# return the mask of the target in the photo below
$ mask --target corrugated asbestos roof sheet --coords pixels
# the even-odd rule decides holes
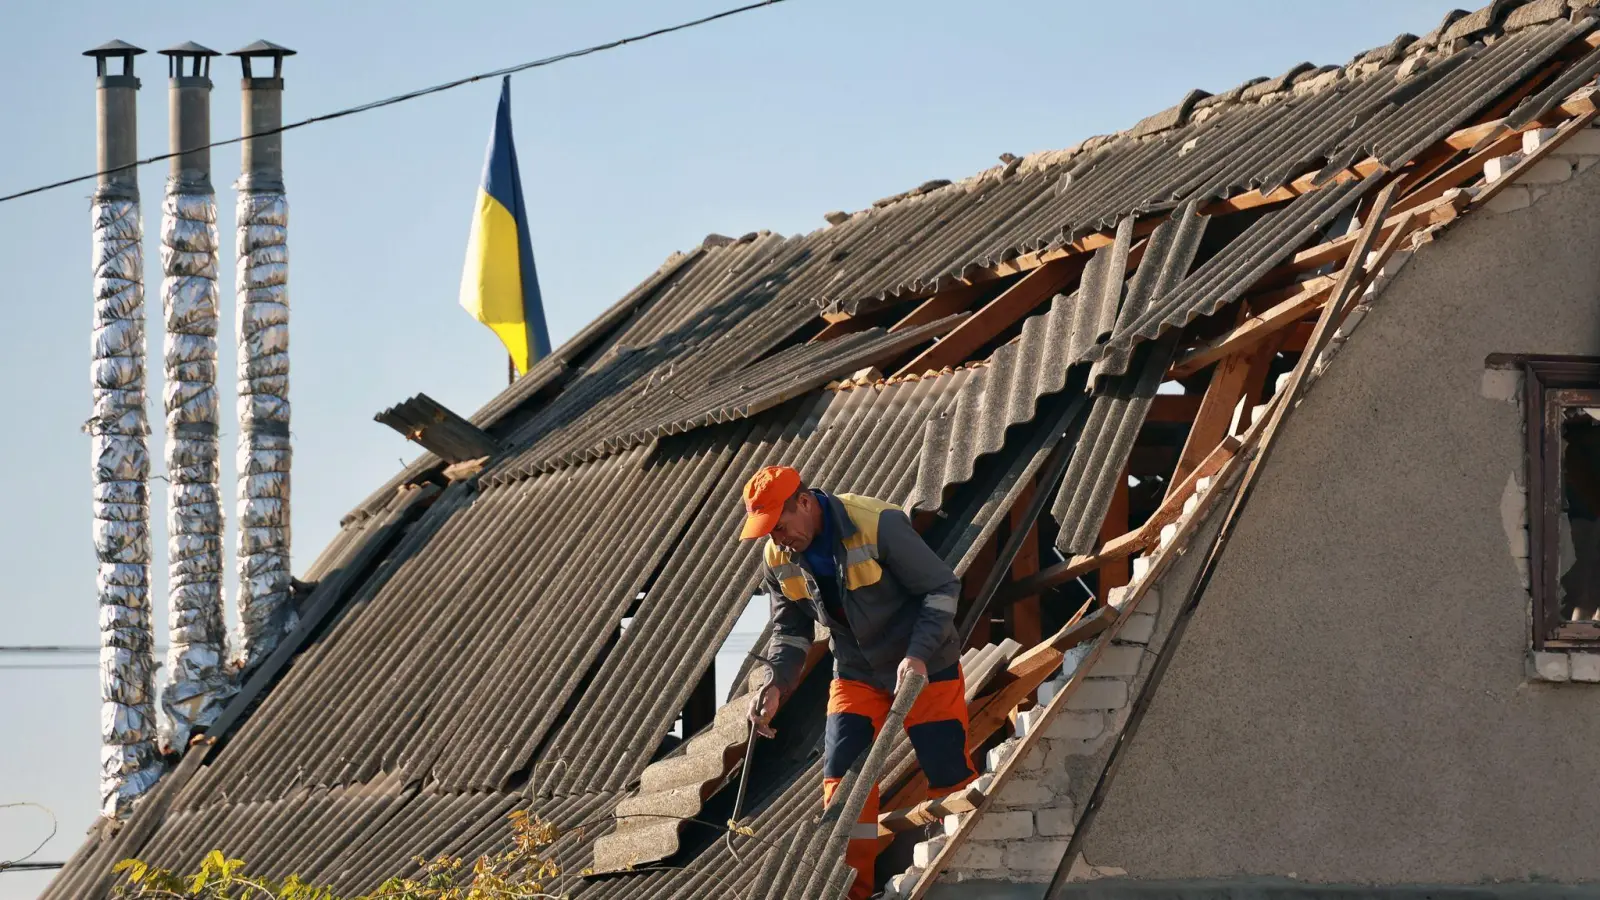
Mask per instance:
[[[298,655],[212,749],[196,749],[121,832],[92,837],[45,894],[52,899],[104,895],[108,865],[129,854],[180,867],[219,847],[273,876],[295,872],[351,893],[410,870],[415,853],[476,855],[505,844],[507,812],[529,807],[567,827],[592,824],[560,842],[562,864],[580,869],[663,742],[757,584],[757,546],[737,542],[740,485],[756,465],[796,464],[813,483],[939,511],[927,539],[963,573],[1045,462],[1068,470],[1052,508],[1064,553],[1090,550],[1181,327],[1223,308],[1298,248],[1340,226],[1377,179],[1333,184],[1219,225],[1199,212],[1210,200],[1339,169],[1369,154],[1394,167],[1472,119],[1595,25],[1554,0],[1454,14],[1423,39],[1405,35],[1342,66],[1302,66],[1210,96],[1197,90],[1125,133],[1017,160],[957,183],[931,183],[807,235],[716,237],[672,260],[470,419],[504,447],[479,479],[397,495],[398,486],[443,481],[441,459],[425,453],[355,510],[304,578],[350,585]],[[749,807],[759,838],[735,837],[732,853],[714,830],[732,804],[714,780],[694,783],[693,808],[714,827],[643,828],[672,868],[572,881],[562,888],[581,898],[792,897],[809,875],[796,855],[813,845],[826,674],[808,680],[779,716],[785,739],[758,748]],[[929,337],[868,331],[811,344],[820,305],[870,311],[888,298],[923,294],[979,269],[1103,229],[1117,237],[1091,259],[1077,288],[1055,298],[984,362],[934,376],[819,390],[820,386]],[[1517,115],[1534,116],[1600,70],[1600,52],[1571,54],[1568,70],[1525,100]],[[676,758],[727,751],[711,732]],[[1133,217],[1156,214],[1164,221],[1140,240]],[[903,777],[910,756],[901,748],[890,769]]]

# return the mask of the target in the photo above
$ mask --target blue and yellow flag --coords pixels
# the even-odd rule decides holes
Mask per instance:
[[[475,208],[460,292],[460,305],[496,333],[505,346],[518,372],[527,373],[530,364],[551,352],[532,251],[512,133],[509,76],[505,76]]]

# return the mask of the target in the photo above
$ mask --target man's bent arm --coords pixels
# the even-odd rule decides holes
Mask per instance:
[[[927,663],[941,646],[954,639],[954,619],[961,588],[960,581],[951,568],[924,541],[912,526],[909,518],[899,510],[886,510],[880,514],[878,540],[880,561],[885,564],[910,594],[922,596],[922,607],[911,636],[906,655]]]
[[[787,697],[797,685],[815,634],[813,623],[797,603],[784,597],[776,580],[768,573],[763,579],[763,589],[769,594],[772,626],[765,654],[772,664],[773,684],[779,687],[782,696]]]

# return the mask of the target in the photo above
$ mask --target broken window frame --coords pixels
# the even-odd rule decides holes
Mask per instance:
[[[1600,358],[1568,356],[1524,356],[1515,358],[1523,371],[1529,534],[1529,583],[1533,601],[1532,645],[1535,650],[1600,647],[1600,622],[1570,622],[1561,619],[1560,566],[1560,518],[1562,514],[1562,410],[1573,407],[1600,407]]]

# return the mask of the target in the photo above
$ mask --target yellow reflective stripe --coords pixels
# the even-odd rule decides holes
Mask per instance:
[[[925,597],[924,602],[927,607],[953,616],[957,610],[958,599],[955,595],[945,594],[930,594]]]
[[[876,561],[870,559],[855,565],[849,566],[845,569],[847,589],[854,590],[878,583],[882,576],[882,568]]]

